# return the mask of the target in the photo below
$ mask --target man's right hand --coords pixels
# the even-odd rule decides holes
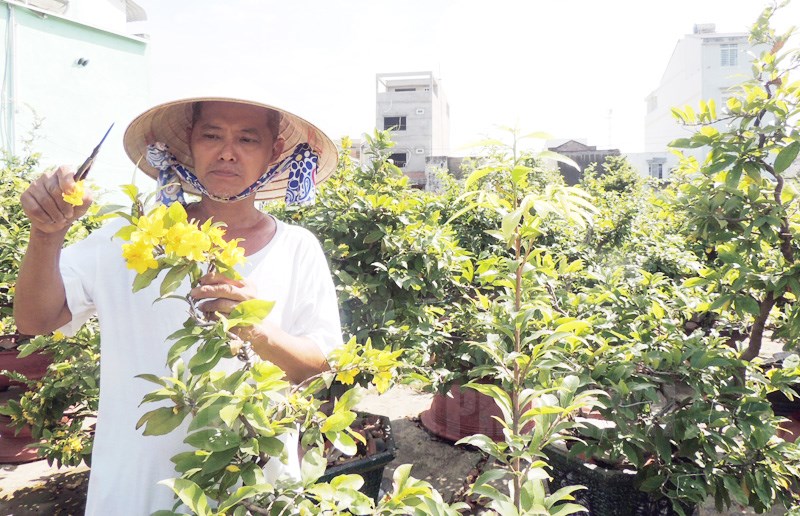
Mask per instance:
[[[63,193],[70,193],[75,186],[75,182],[73,178],[74,172],[64,165],[54,170],[46,172],[36,179],[21,196],[20,201],[22,208],[31,221],[32,232],[36,230],[48,234],[63,233],[79,218],[85,214],[92,202],[92,197],[89,191],[84,194],[82,206],[73,206],[63,199]]]

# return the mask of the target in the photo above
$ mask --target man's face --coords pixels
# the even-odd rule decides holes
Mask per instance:
[[[220,197],[230,197],[241,192],[256,181],[266,170],[268,166],[281,151],[282,141],[277,139],[268,125],[268,113],[265,109],[242,104],[222,102],[203,102],[200,114],[190,130],[190,145],[194,166],[194,172],[201,183],[211,193]]]

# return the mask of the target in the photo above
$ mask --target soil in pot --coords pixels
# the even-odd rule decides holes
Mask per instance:
[[[335,477],[342,474],[359,474],[365,481],[360,491],[377,502],[380,494],[380,488],[385,465],[392,461],[396,454],[395,443],[388,417],[365,413],[358,413],[358,416],[351,426],[353,430],[361,434],[366,439],[366,444],[358,443],[358,452],[352,456],[347,456],[326,443],[326,456],[328,463],[325,475],[320,478],[318,482],[329,482]]]

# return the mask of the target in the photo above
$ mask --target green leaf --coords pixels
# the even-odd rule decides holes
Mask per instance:
[[[683,281],[683,286],[689,288],[702,285],[708,284],[710,282],[706,278],[698,277],[692,277],[687,279]]]
[[[238,447],[241,442],[241,438],[238,434],[225,429],[215,428],[207,428],[199,431],[187,436],[184,442],[196,448],[216,452],[230,449],[234,447]]]
[[[744,296],[740,297],[736,297],[734,301],[735,306],[737,310],[741,310],[749,314],[754,316],[758,316],[760,312],[760,308],[759,304],[756,300],[749,296]]]
[[[350,427],[356,417],[356,413],[348,410],[340,410],[335,412],[324,421],[319,430],[324,433],[335,431],[341,431]]]
[[[497,171],[498,169],[494,167],[489,167],[476,170],[472,172],[465,182],[465,188],[469,189],[469,188],[473,187],[475,183],[484,177],[488,175]]]
[[[242,409],[242,404],[237,404],[229,403],[220,409],[219,414],[220,419],[224,422],[229,426],[232,426],[234,421],[237,419],[240,414]]]
[[[142,273],[136,275],[133,284],[133,293],[137,292],[149,286],[157,277],[161,270],[158,268],[154,269],[149,269]]]
[[[145,414],[140,418],[136,425],[137,429],[145,424],[145,429],[142,435],[164,435],[172,431],[180,425],[188,413],[187,409],[179,409],[176,414],[172,407],[161,407]]]
[[[800,141],[793,141],[793,142],[781,149],[781,150],[775,160],[774,169],[776,173],[781,173],[787,169],[795,160],[800,150]]]
[[[327,461],[318,448],[313,448],[308,450],[303,457],[301,465],[301,477],[304,484],[307,485],[314,483],[324,474],[327,466]]]
[[[186,506],[199,516],[210,516],[212,513],[209,506],[208,500],[202,489],[198,485],[191,481],[186,479],[170,479],[159,482],[159,483],[168,487],[173,490]]]
[[[573,168],[578,171],[580,171],[580,166],[573,160],[563,155],[557,153],[553,151],[546,150],[538,153],[536,158],[544,159],[548,159],[563,163]]]
[[[654,492],[660,488],[664,483],[665,479],[661,476],[655,475],[644,480],[640,486],[640,490],[646,492]]]
[[[338,432],[330,432],[326,435],[336,449],[347,455],[355,455],[357,451],[357,446],[353,438],[344,431],[340,431]]]
[[[748,497],[741,485],[735,478],[725,475],[723,478],[724,485],[730,496],[739,504],[745,507],[749,505],[748,501]]]
[[[188,274],[191,268],[189,265],[182,265],[182,266],[170,268],[162,281],[160,288],[160,296],[166,296],[171,294],[180,287],[184,279]]]
[[[455,444],[460,445],[464,444],[473,446],[492,456],[496,456],[500,453],[499,451],[498,444],[486,435],[478,434],[476,435],[468,436],[461,439]]]
[[[201,475],[213,475],[229,465],[233,460],[239,450],[237,446],[229,449],[212,453],[206,457],[206,459],[201,470]]]
[[[273,487],[269,484],[262,484],[255,486],[243,486],[238,489],[228,498],[221,503],[217,510],[219,514],[224,513],[237,504],[251,497],[262,494],[270,493],[274,491]]]
[[[364,244],[371,244],[380,240],[386,235],[382,230],[378,229],[370,232],[364,239]]]
[[[230,314],[229,319],[238,319],[247,325],[252,325],[260,323],[273,309],[276,302],[257,299],[251,299],[240,303],[234,307]]]
[[[568,332],[578,334],[580,334],[587,330],[591,329],[591,325],[587,322],[582,320],[578,319],[566,322],[558,326],[555,330],[556,333],[561,332]]]

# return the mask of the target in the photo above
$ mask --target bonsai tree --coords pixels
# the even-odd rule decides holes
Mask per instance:
[[[705,266],[690,284],[703,286],[715,294],[709,310],[734,321],[746,336],[747,346],[741,350],[742,358],[749,361],[758,357],[768,323],[776,326],[776,335],[793,343],[800,334],[796,297],[800,289],[800,269],[795,262],[798,251],[798,191],[787,182],[786,174],[800,152],[800,132],[797,121],[800,110],[799,85],[789,77],[798,64],[798,49],[790,47],[794,29],[778,35],[768,24],[778,7],[773,6],[765,9],[751,31],[750,42],[763,51],[753,65],[754,77],[734,90],[719,116],[714,102],[702,102],[697,112],[690,107],[674,110],[674,115],[686,125],[698,128],[693,136],[671,143],[678,148],[708,148],[703,161],[684,155],[678,172],[685,181],[678,191],[677,202],[686,218],[686,233],[698,252],[705,256]]]
[[[436,378],[434,388],[444,389],[445,384],[454,380],[453,370],[471,369],[455,354],[440,352],[451,347],[460,347],[462,356],[468,355],[462,331],[474,313],[462,302],[472,275],[472,263],[467,252],[459,245],[455,231],[446,221],[446,208],[437,195],[411,189],[406,176],[389,160],[392,144],[389,132],[378,131],[367,137],[369,163],[355,165],[349,155],[349,142],[344,139],[337,175],[320,186],[316,204],[300,207],[270,206],[272,211],[312,231],[322,242],[330,261],[339,297],[344,332],[362,341],[370,339],[374,347],[404,351],[404,360],[427,378]]]
[[[652,218],[633,223],[636,237],[665,237],[653,250],[675,252],[670,260],[641,259],[641,243],[626,244],[620,252],[598,257],[576,289],[569,292],[568,313],[590,324],[589,344],[578,356],[587,384],[609,394],[605,406],[597,409],[605,423],[585,424],[580,431],[581,442],[573,445],[570,453],[608,467],[626,466],[634,471],[637,488],[668,503],[677,514],[685,514],[690,507],[712,497],[720,510],[736,502],[762,512],[776,505],[790,509],[799,501],[792,489],[800,473],[797,447],[777,436],[782,420],[775,416],[766,395],[770,391],[789,384],[797,379],[796,361],[765,372],[759,354],[765,329],[771,320],[780,336],[794,334],[796,266],[796,196],[781,176],[798,154],[797,89],[786,76],[796,63],[796,51],[782,49],[792,33],[777,35],[768,27],[776,7],[767,8],[754,26],[750,39],[765,49],[753,67],[757,76],[728,99],[725,114],[718,118],[714,102],[703,102],[698,113],[690,108],[674,111],[685,123],[698,126],[696,134],[673,145],[708,150],[705,159],[684,156],[676,183],[651,199],[652,204],[643,213]],[[685,236],[688,241],[681,250],[680,239]]]

